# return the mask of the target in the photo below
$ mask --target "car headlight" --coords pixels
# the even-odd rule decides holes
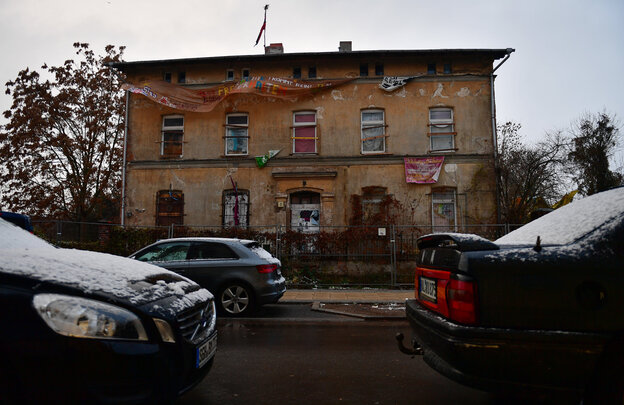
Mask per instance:
[[[126,309],[94,300],[78,297],[55,294],[38,294],[33,297],[33,304],[36,311],[51,329],[62,335],[83,338],[108,339],[138,340],[143,341],[148,340],[144,327],[138,317]]]

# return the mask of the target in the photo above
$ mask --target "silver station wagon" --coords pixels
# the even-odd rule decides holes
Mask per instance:
[[[212,238],[198,237],[196,238],[178,238],[162,240],[150,245],[131,255],[130,258],[154,264],[182,275],[194,281],[214,294],[218,312],[227,316],[247,316],[264,304],[276,303],[286,291],[285,280],[281,273],[281,262],[266,251],[257,241],[225,238]]]

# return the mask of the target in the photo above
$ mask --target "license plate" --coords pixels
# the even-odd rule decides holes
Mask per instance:
[[[420,296],[428,301],[437,302],[437,281],[434,279],[427,278],[421,276],[419,286],[420,284]]]
[[[217,335],[215,334],[212,338],[200,345],[196,350],[196,368],[200,368],[214,356],[216,351],[217,345]]]

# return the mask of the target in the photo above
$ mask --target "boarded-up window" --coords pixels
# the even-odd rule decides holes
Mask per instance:
[[[241,228],[247,228],[249,223],[249,191],[245,190],[225,190],[223,193],[223,207],[222,222],[224,227],[233,227],[237,226]]]
[[[182,150],[184,131],[184,116],[174,115],[176,116],[164,116],[163,119],[162,131],[161,150],[161,157],[178,157],[182,156],[183,150]]]
[[[316,144],[317,137],[316,114],[315,112],[296,112],[293,116],[293,153],[316,153],[317,149]]]
[[[455,190],[442,189],[432,191],[432,221],[433,231],[436,232],[455,231],[457,222],[456,211],[456,195]]]
[[[382,223],[385,218],[387,213],[383,211],[382,204],[386,196],[386,188],[382,187],[367,187],[362,189],[362,196],[361,200],[362,208],[363,224],[372,225],[376,225]]]
[[[184,209],[184,194],[178,190],[165,190],[157,192],[157,208],[156,225],[158,226],[183,225]]]

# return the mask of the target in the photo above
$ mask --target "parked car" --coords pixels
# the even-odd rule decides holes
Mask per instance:
[[[32,225],[30,217],[26,215],[12,212],[0,211],[0,218],[4,219],[4,220],[12,223],[32,233],[35,231]]]
[[[433,234],[421,237],[418,241],[420,252],[415,278],[416,298],[406,302],[406,313],[413,330],[415,354],[424,353],[424,361],[441,374],[466,385],[491,391],[539,388],[573,390],[584,396],[584,403],[624,403],[624,188],[618,188],[585,198],[556,210],[493,242],[474,235],[450,234]]]
[[[173,238],[159,241],[131,255],[130,258],[154,264],[188,277],[215,294],[217,309],[220,314],[237,317],[250,315],[261,305],[278,302],[286,290],[285,280],[281,273],[281,263],[257,242],[250,240],[223,238]]]
[[[57,248],[0,218],[0,339],[0,403],[29,403],[35,401],[102,403],[158,403],[173,399],[201,381],[211,368],[216,348],[216,314],[213,296],[191,280],[155,266],[108,254]]]

